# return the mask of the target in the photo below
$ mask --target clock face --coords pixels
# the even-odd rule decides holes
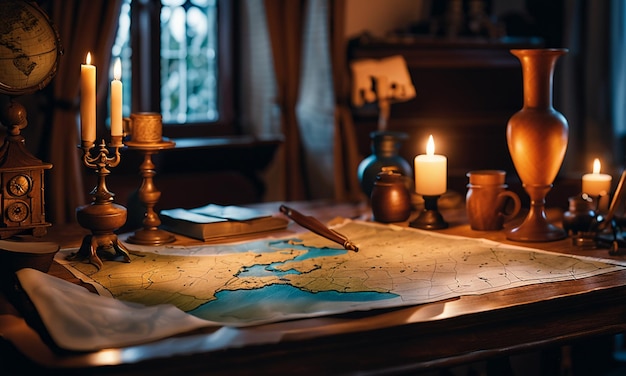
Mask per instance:
[[[21,201],[17,201],[12,203],[7,207],[6,212],[6,216],[10,221],[15,222],[21,222],[28,218],[30,212],[27,204]]]
[[[11,178],[8,183],[7,190],[11,195],[19,197],[27,194],[31,190],[32,186],[32,179],[27,175],[23,174],[19,174]]]

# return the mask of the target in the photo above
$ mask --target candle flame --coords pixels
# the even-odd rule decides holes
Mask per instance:
[[[427,153],[427,155],[434,155],[435,150],[435,146],[433,137],[434,136],[430,135],[427,144],[427,149],[426,147]]]
[[[91,64],[91,55],[89,51],[86,57],[86,64],[89,65]]]
[[[113,71],[114,79],[116,80],[120,80],[121,78],[122,71],[121,66],[121,61],[119,57],[115,60]]]
[[[599,159],[597,158],[595,158],[593,164],[593,173],[595,174],[599,174],[601,169],[601,165]]]

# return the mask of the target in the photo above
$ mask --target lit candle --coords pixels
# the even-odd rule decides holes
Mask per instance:
[[[114,65],[113,72],[114,78],[111,82],[110,86],[111,94],[110,92],[111,100],[110,116],[111,126],[111,136],[123,136],[122,115],[122,92],[121,71],[121,61],[118,57]]]
[[[582,180],[582,192],[590,196],[595,197],[607,195],[610,190],[612,178],[610,175],[600,173],[600,169],[601,167],[599,159],[595,158],[593,165],[593,173],[583,175]]]
[[[438,155],[434,154],[434,141],[431,134],[427,144],[427,154],[416,156],[414,161],[415,173],[415,185],[416,193],[425,196],[438,196],[444,194],[447,188],[447,158],[442,155]]]
[[[80,105],[81,125],[81,139],[92,144],[95,142],[96,134],[96,67],[91,64],[91,56],[89,52],[86,57],[86,63],[81,65],[81,101]]]

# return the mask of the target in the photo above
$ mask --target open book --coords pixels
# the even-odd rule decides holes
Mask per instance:
[[[193,238],[205,241],[223,238],[285,229],[289,222],[286,218],[263,211],[239,206],[224,206],[213,204],[209,204],[205,206],[191,209],[180,208],[161,210],[159,214],[162,223],[162,227],[166,230]]]

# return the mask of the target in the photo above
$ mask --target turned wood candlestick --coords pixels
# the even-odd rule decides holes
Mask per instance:
[[[157,246],[173,242],[175,238],[172,234],[158,228],[161,223],[160,219],[154,208],[160,199],[161,193],[156,187],[154,183],[153,178],[156,174],[155,166],[152,160],[152,156],[161,150],[173,148],[175,145],[174,141],[164,140],[163,141],[150,143],[127,141],[126,144],[129,148],[137,150],[143,154],[144,158],[140,168],[140,173],[143,180],[138,192],[139,199],[146,209],[145,216],[143,220],[143,228],[137,231],[127,239],[128,243]]]

